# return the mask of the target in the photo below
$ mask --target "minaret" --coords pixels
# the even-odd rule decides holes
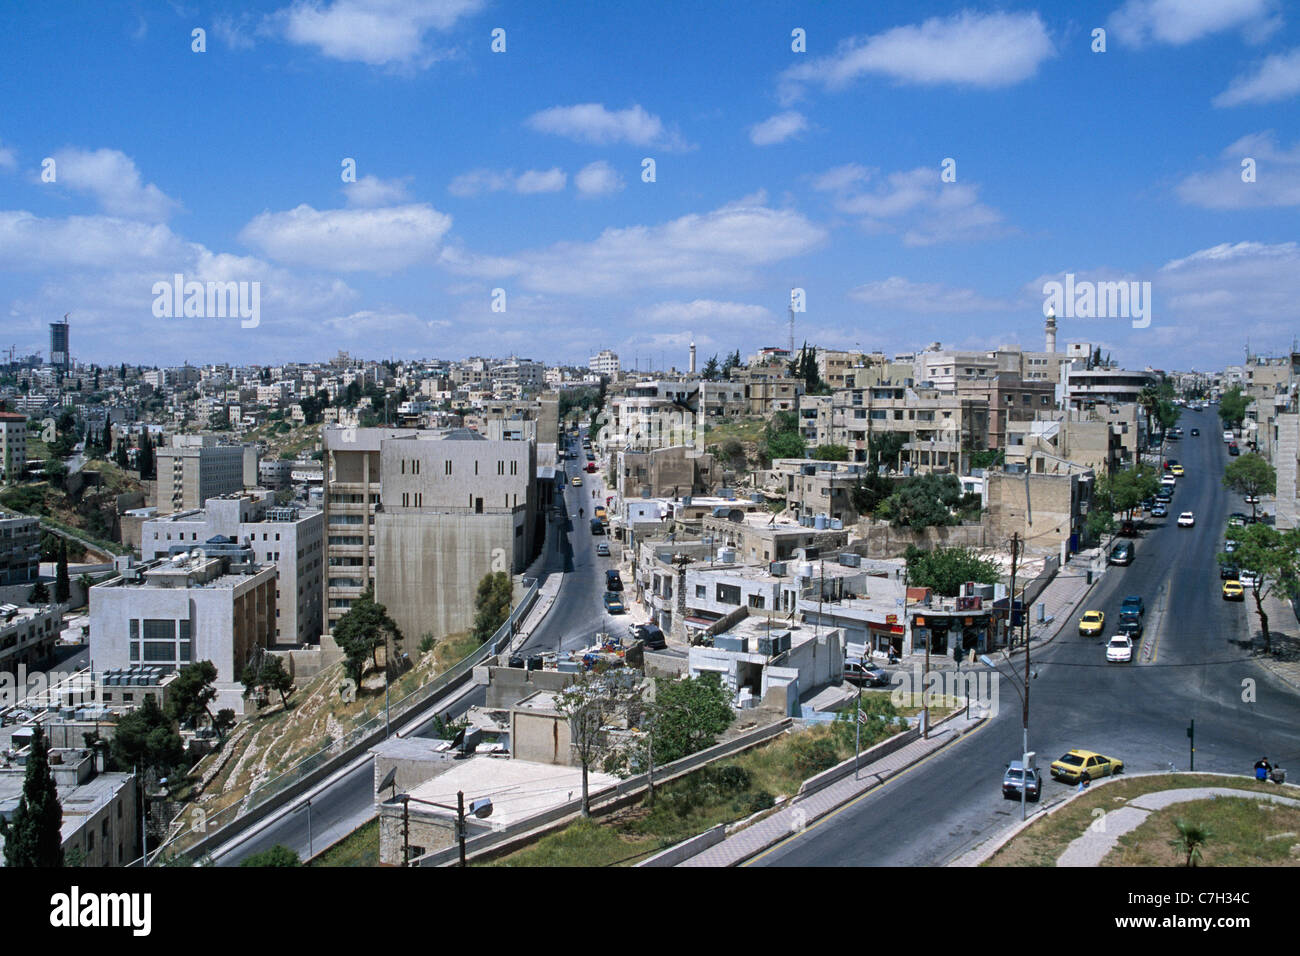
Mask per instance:
[[[1046,346],[1045,350],[1049,353],[1056,353],[1056,320],[1054,310],[1054,306],[1049,305],[1049,309],[1045,324],[1046,340]]]
[[[694,375],[696,372],[696,344],[692,341],[689,348],[689,374]]]

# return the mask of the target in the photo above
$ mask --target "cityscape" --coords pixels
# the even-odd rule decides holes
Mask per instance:
[[[50,927],[113,926],[150,936],[149,898],[185,889],[139,879],[163,868],[364,870],[553,867],[924,868],[962,886],[965,868],[1071,867],[1116,888],[1088,919],[1100,928],[1256,929],[1280,915],[1238,884],[1191,882],[1196,873],[1300,865],[1300,647],[1300,250],[1295,233],[1300,176],[1300,26],[1281,0],[1114,0],[1086,10],[976,4],[670,4],[655,13],[468,0],[285,0],[284,4],[17,6],[6,39],[8,113],[0,129],[0,745],[0,847],[4,869],[45,868]],[[150,890],[118,908],[71,867],[136,881],[95,885]],[[48,89],[21,93],[17,73],[66,60]],[[159,116],[176,116],[184,143],[158,136]]]

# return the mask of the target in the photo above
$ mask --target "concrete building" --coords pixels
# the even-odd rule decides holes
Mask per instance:
[[[997,539],[1008,539],[1015,533],[1032,549],[1054,550],[1064,541],[1071,553],[1078,550],[1084,535],[1084,527],[1095,477],[1090,469],[1072,468],[1061,474],[1026,474],[994,470],[986,474],[990,531]]]
[[[50,749],[50,768],[62,810],[61,837],[65,859],[76,850],[82,857],[82,866],[96,868],[126,866],[138,859],[141,853],[137,781],[134,773],[105,773],[96,771],[97,757],[88,749]],[[23,790],[26,754],[20,754],[20,762],[0,765],[0,815],[10,821],[18,807]],[[4,842],[0,836],[0,849]]]
[[[620,498],[674,497],[709,493],[721,479],[720,469],[712,454],[696,454],[695,449],[684,446],[677,446],[644,451],[620,450],[615,453],[616,467],[616,490]]]
[[[824,461],[809,459],[775,459],[763,485],[763,489],[785,498],[787,508],[793,511],[795,517],[824,515],[831,520],[848,524],[858,521],[859,514],[852,502],[852,490],[867,473],[869,466],[860,463]]]
[[[216,435],[174,435],[170,446],[156,449],[157,506],[174,511],[199,509],[207,499],[256,487],[258,480],[258,459],[255,445],[218,444]]]
[[[45,605],[37,607],[0,604],[0,671],[16,673],[20,665],[31,671],[53,652],[61,631],[62,611],[58,605]]]
[[[251,548],[256,561],[275,565],[277,571],[275,645],[282,648],[317,642],[322,632],[323,585],[325,552],[324,517],[320,510],[276,506],[270,493],[264,491],[229,495],[207,500],[202,510],[182,512],[144,522],[141,532],[140,554],[145,562],[191,549],[220,535]]]
[[[41,533],[39,519],[0,511],[0,585],[16,585],[36,582],[39,577],[40,545]]]
[[[839,684],[843,677],[845,640],[843,630],[802,626],[772,628],[765,620],[747,617],[714,635],[712,646],[692,646],[689,651],[689,675],[694,678],[709,673],[716,674],[723,686],[732,692],[734,705],[742,709],[761,705],[775,709],[785,716],[801,716],[800,700],[831,684]]]
[[[198,661],[211,660],[217,669],[217,698],[211,705],[213,711],[228,707],[238,714],[244,713],[244,699],[239,677],[255,650],[274,645],[276,614],[276,571],[274,566],[255,563],[251,549],[230,543],[211,542],[199,548],[197,556],[182,556],[122,570],[121,575],[90,588],[91,657],[99,669],[124,668],[140,664],[152,665],[167,673]]]
[[[26,415],[0,410],[0,481],[9,482],[15,481],[23,475],[27,465],[27,440],[28,428]]]
[[[599,376],[617,377],[620,371],[620,364],[618,354],[605,348],[589,359],[588,367],[591,372]]]
[[[50,337],[49,364],[65,372],[69,369],[71,364],[70,353],[70,328],[66,315],[63,320],[50,323]]]
[[[1277,415],[1273,430],[1272,457],[1276,472],[1276,527],[1282,531],[1300,527],[1300,413],[1288,412]]]
[[[448,432],[386,439],[380,442],[380,460],[382,509],[375,517],[376,601],[385,605],[403,633],[415,639],[429,632],[437,638],[472,626],[474,593],[482,577],[494,571],[521,572],[531,559],[538,514],[536,445],[530,441],[490,440],[465,428]]]
[[[1065,383],[1066,398],[1070,406],[1075,408],[1084,407],[1091,403],[1107,402],[1116,404],[1137,403],[1144,388],[1157,384],[1158,379],[1154,372],[1113,369],[1075,369],[1068,370]]]

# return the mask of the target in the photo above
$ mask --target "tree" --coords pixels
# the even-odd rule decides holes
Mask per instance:
[[[48,589],[44,583],[38,580],[29,593],[28,599],[28,603],[34,605],[41,605],[50,603]]]
[[[873,465],[877,467],[884,465],[891,468],[895,466],[899,455],[906,441],[905,433],[892,431],[885,431],[869,435],[869,457]]]
[[[115,451],[115,462],[120,469],[125,470],[129,467],[129,463],[127,451],[128,444],[124,435],[116,444]]]
[[[240,863],[240,867],[301,867],[303,864],[298,854],[290,848],[282,844],[276,844],[267,850],[247,857]]]
[[[26,765],[22,793],[11,820],[8,824],[0,816],[0,834],[4,839],[5,867],[49,868],[60,867],[64,864],[61,833],[62,811],[49,763],[49,744],[40,724],[36,724]]]
[[[768,460],[779,458],[804,458],[806,443],[799,429],[798,413],[782,411],[774,414],[765,425],[763,445],[764,457]]]
[[[742,366],[742,361],[738,349],[726,357],[721,368],[721,377],[724,379],[729,379],[732,370]]]
[[[1229,527],[1227,538],[1237,543],[1233,554],[1221,553],[1218,559],[1224,563],[1233,563],[1256,574],[1256,585],[1251,589],[1264,640],[1264,650],[1267,655],[1272,653],[1268,616],[1264,609],[1264,599],[1280,586],[1284,587],[1294,582],[1300,569],[1300,529],[1285,531],[1260,523],[1254,523],[1241,527]]]
[[[652,721],[653,755],[656,764],[666,764],[690,755],[713,745],[717,737],[731,725],[735,717],[729,690],[722,685],[717,673],[705,673],[698,677],[677,680],[659,679],[655,681],[655,701],[648,711]]]
[[[477,644],[482,644],[490,638],[508,618],[513,600],[513,583],[508,572],[488,572],[481,580],[476,591],[475,604],[476,611],[473,628],[473,635]]]
[[[625,714],[639,701],[641,690],[640,674],[621,668],[602,672],[595,669],[582,673],[556,697],[556,709],[569,720],[571,747],[580,764],[582,772],[582,816],[590,817],[588,769],[611,750],[610,725],[615,718]]]
[[[168,703],[168,715],[180,724],[197,727],[201,719],[205,717],[211,722],[213,718],[208,705],[216,699],[217,693],[213,685],[217,677],[217,667],[208,660],[193,663],[181,668],[171,686],[171,697]]]
[[[960,505],[962,491],[959,480],[952,474],[928,474],[904,481],[877,509],[879,516],[890,520],[895,526],[917,528],[950,525],[958,520],[952,510]]]
[[[935,593],[944,596],[956,596],[964,582],[971,581],[988,584],[996,583],[1000,577],[1000,568],[996,561],[981,557],[974,549],[957,547],[924,550],[909,545],[906,555],[909,582],[911,586],[931,588]]]
[[[720,376],[720,367],[716,354],[709,358],[704,367],[702,374],[702,378],[706,380],[713,381],[717,380]]]
[[[1256,517],[1257,499],[1261,494],[1273,494],[1276,490],[1276,471],[1265,459],[1256,453],[1250,453],[1236,458],[1226,466],[1223,481],[1224,486],[1251,499],[1252,517]]]
[[[112,434],[112,420],[106,417],[104,429],[102,437],[102,447],[105,455],[109,453],[113,447]],[[98,371],[95,376],[98,380]]]
[[[1179,834],[1177,839],[1170,841],[1170,845],[1186,855],[1185,867],[1196,867],[1198,861],[1203,860],[1203,849],[1213,836],[1213,832],[1203,825],[1180,818],[1175,821],[1175,825]]]
[[[816,347],[810,349],[805,341],[798,355],[790,364],[789,370],[792,377],[804,379],[806,394],[811,395],[827,394],[831,391],[828,385],[821,378],[816,359]]]
[[[847,461],[849,456],[849,450],[847,446],[836,444],[824,444],[816,447],[813,451],[812,457],[818,460],[829,461]]]
[[[213,721],[213,727],[217,733],[221,742],[224,743],[230,730],[237,724],[237,717],[234,710],[230,708],[221,708],[217,713]]]
[[[861,515],[871,515],[894,491],[894,481],[880,475],[874,468],[859,477],[855,483],[849,490],[849,497],[852,508]]]
[[[373,590],[371,585],[353,604],[347,613],[340,618],[334,629],[334,638],[345,656],[344,669],[355,682],[360,683],[367,656],[371,658],[373,664],[377,667],[377,648],[382,643],[386,648],[386,661],[389,666],[393,659],[390,649],[401,642],[402,636],[399,628],[389,615],[385,606],[374,601]]]
[[[287,700],[294,688],[294,679],[285,667],[281,658],[273,654],[265,654],[260,679],[264,687],[276,693],[281,697],[282,705],[287,706]]]
[[[1250,402],[1249,397],[1243,393],[1239,386],[1234,385],[1220,396],[1218,413],[1226,429],[1232,430],[1240,427],[1245,417],[1246,410]]]
[[[726,438],[717,448],[717,454],[722,460],[735,470],[739,471],[745,468],[748,462],[743,444],[735,438]]]
[[[67,549],[66,540],[61,540],[56,572],[55,598],[57,603],[63,604],[68,602],[71,592],[67,561]]]
[[[141,480],[152,480],[156,478],[153,444],[147,427],[143,429],[139,450],[138,461],[139,472]]]
[[[167,776],[184,765],[184,745],[172,719],[159,707],[152,695],[147,695],[140,706],[118,719],[110,747],[110,753],[115,766],[126,772],[138,767],[145,772],[152,770],[161,776]]]

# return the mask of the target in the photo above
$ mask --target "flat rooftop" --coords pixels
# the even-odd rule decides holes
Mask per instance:
[[[582,794],[582,768],[486,756],[476,756],[460,762],[450,770],[410,790],[411,798],[455,806],[458,792],[464,792],[466,803],[488,796],[493,802],[492,824],[508,825],[564,804]],[[589,789],[593,792],[618,783],[618,778],[591,769],[588,774]],[[413,803],[412,812],[453,815],[455,811],[445,811]]]

